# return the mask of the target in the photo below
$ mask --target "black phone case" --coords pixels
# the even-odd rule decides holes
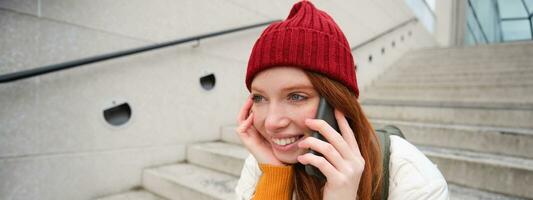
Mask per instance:
[[[335,118],[334,111],[333,109],[326,100],[322,97],[320,99],[319,105],[317,110],[316,119],[321,119],[325,121],[333,128],[339,133],[340,133],[337,122]],[[317,168],[311,165],[306,165],[305,168],[306,173],[312,176],[314,176],[321,180],[325,180],[326,178],[321,171]],[[314,137],[323,141],[328,142],[318,131],[313,131],[310,137]],[[324,156],[318,152],[314,151],[310,149],[309,152],[318,156]]]

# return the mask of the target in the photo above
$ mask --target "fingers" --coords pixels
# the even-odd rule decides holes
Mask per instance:
[[[355,135],[346,118],[343,113],[336,109],[335,110],[335,116],[340,130],[345,141],[351,149],[355,154],[357,156],[361,156],[362,158],[360,151]]]
[[[237,118],[237,120],[239,125],[236,129],[237,132],[240,136],[242,140],[243,138],[241,137],[249,138],[247,137],[252,137],[255,132],[255,131],[252,126],[253,122],[253,118],[254,114],[250,112],[253,102],[250,95],[241,109]]]
[[[248,118],[241,122],[242,123],[238,126],[237,131],[239,134],[244,133],[245,133],[248,128],[249,128],[253,121],[253,115],[255,114],[251,113],[248,117]]]
[[[297,159],[299,162],[305,165],[309,165],[308,164],[312,165],[316,167],[327,177],[328,181],[336,177],[339,177],[340,173],[323,157],[314,155],[315,154],[307,153],[306,154],[298,156]]]
[[[307,137],[302,141],[298,143],[298,147],[301,148],[306,148],[311,149],[324,155],[329,162],[330,163],[337,169],[341,171],[342,171],[346,170],[348,166],[337,150],[331,144],[318,139],[313,137]]]
[[[310,129],[318,131],[321,135],[323,135],[326,139],[340,154],[343,158],[348,159],[354,159],[354,154],[352,149],[345,140],[339,133],[323,120],[319,119],[307,119],[306,124]],[[344,134],[350,134],[348,133],[341,133]]]
[[[253,102],[251,98],[250,99],[251,94],[247,99],[245,103],[241,109],[237,118],[237,122],[240,124],[243,121],[247,119],[248,115],[250,112],[251,106],[252,108]]]

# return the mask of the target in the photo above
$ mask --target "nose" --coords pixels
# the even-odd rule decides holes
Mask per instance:
[[[265,129],[266,129],[270,132],[277,132],[286,127],[289,125],[290,121],[289,117],[287,115],[286,110],[282,105],[273,103],[269,107],[267,115],[265,119]]]

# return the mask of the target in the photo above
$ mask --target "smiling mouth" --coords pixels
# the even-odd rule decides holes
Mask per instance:
[[[274,138],[272,139],[273,143],[278,144],[276,145],[284,146],[289,145],[297,141],[302,137],[305,135],[300,135],[296,136],[287,138]]]

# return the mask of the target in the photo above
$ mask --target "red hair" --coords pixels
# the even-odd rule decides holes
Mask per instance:
[[[381,199],[380,195],[382,174],[382,157],[377,136],[372,126],[363,111],[359,103],[355,94],[344,85],[319,73],[308,71],[304,71],[319,94],[327,100],[330,105],[343,113],[353,131],[362,156],[365,161],[364,169],[357,192],[358,199],[362,199],[366,200],[373,199]],[[324,183],[315,178],[306,174],[302,164],[295,164],[295,187],[297,199],[322,200]]]

